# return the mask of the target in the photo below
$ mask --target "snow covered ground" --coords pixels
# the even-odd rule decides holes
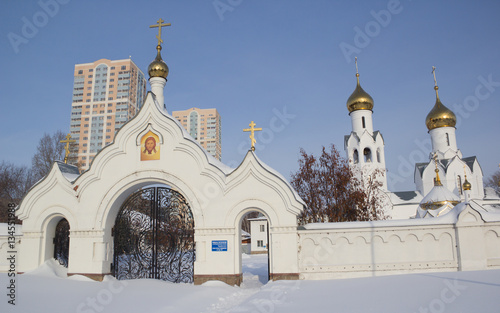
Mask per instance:
[[[322,312],[382,312],[386,313],[419,312],[500,312],[500,270],[468,272],[433,273],[337,280],[311,281],[289,281],[267,282],[267,255],[243,255],[244,281],[240,287],[229,286],[220,282],[208,282],[200,286],[177,284],[154,280],[117,281],[112,277],[106,277],[103,282],[95,282],[81,276],[66,277],[66,271],[54,262],[48,262],[33,272],[18,276],[16,283],[16,306],[9,305],[6,293],[8,282],[7,274],[0,274],[0,284],[3,290],[0,295],[0,312],[44,312],[59,313],[82,312],[145,312],[149,313],[164,312],[297,312],[305,313]]]

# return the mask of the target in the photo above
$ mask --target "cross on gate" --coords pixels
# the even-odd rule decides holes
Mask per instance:
[[[68,133],[65,140],[61,140],[60,142],[62,143],[66,143],[65,148],[65,154],[64,163],[67,163],[67,160],[70,153],[69,147],[70,143],[76,142],[76,140],[71,140],[71,135],[72,134]]]
[[[255,125],[254,121],[251,121],[250,125],[249,123],[250,128],[248,129],[243,129],[244,132],[250,132],[249,138],[251,139],[251,150],[254,151],[255,151],[255,144],[256,142],[254,134],[255,131],[262,131],[262,128],[255,128],[256,124]]]

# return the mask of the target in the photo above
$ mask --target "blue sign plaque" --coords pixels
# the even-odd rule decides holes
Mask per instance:
[[[212,240],[212,251],[227,251],[227,240]]]

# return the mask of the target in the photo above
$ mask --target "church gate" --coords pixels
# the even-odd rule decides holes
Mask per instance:
[[[54,246],[54,259],[62,265],[67,268],[69,259],[69,238],[70,226],[68,221],[63,217],[58,223],[55,229],[55,236],[53,240]]]
[[[193,281],[195,252],[194,235],[194,218],[188,203],[180,193],[167,187],[148,187],[140,190],[130,195],[121,207],[116,219],[113,230],[114,242],[114,251],[113,274],[118,279],[154,278],[178,283],[180,282],[189,283]]]

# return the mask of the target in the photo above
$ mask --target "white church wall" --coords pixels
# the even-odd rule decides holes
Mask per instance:
[[[458,219],[453,220],[453,214],[430,220],[384,221],[318,224],[309,224],[299,231],[299,270],[301,279],[332,279],[423,272],[469,270],[481,270],[491,268],[500,268],[500,218],[497,216],[494,222],[484,222],[479,213],[468,206],[463,210]]]

